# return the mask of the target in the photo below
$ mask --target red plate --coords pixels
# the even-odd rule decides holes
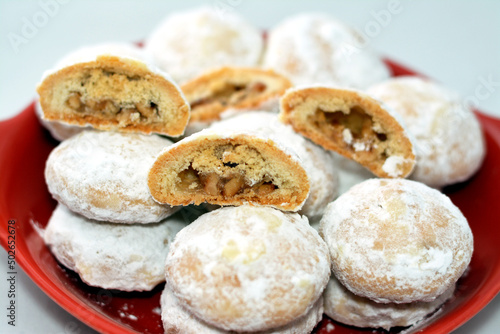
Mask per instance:
[[[154,291],[145,293],[126,293],[90,287],[84,284],[75,273],[61,267],[44,244],[35,227],[45,226],[56,204],[48,192],[44,181],[43,172],[47,155],[57,144],[40,125],[34,113],[33,103],[16,117],[0,123],[1,140],[0,145],[0,238],[1,245],[7,250],[8,220],[15,220],[16,261],[38,286],[57,303],[80,320],[102,333],[163,333],[159,311],[159,297],[163,286],[157,287]],[[500,213],[498,206],[500,194],[500,120],[478,113],[486,137],[487,155],[479,174],[466,183],[447,188],[446,192],[469,220],[474,236],[475,248],[468,275],[460,280],[456,294],[424,328],[424,333],[438,333],[451,332],[479,312],[500,291],[500,252],[492,251],[498,248],[498,239],[500,235]],[[334,323],[334,331],[327,332],[325,327],[331,320],[325,318],[315,333],[353,333],[374,332],[370,329],[362,330]],[[412,71],[388,60],[394,75],[416,75]]]

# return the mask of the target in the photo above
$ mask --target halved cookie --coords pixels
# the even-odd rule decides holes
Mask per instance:
[[[151,194],[156,201],[173,205],[199,204],[203,202],[222,205],[239,205],[247,203],[255,205],[267,205],[284,210],[297,211],[302,207],[309,193],[310,187],[309,178],[298,155],[293,148],[296,134],[292,131],[288,132],[273,131],[270,127],[261,127],[262,123],[268,122],[264,112],[255,112],[263,115],[262,120],[258,117],[245,118],[244,122],[218,122],[208,129],[203,130],[188,137],[167,148],[158,156],[149,173],[148,183]]]
[[[274,109],[278,109],[278,104],[279,98],[287,89],[291,87],[291,82],[286,78],[278,74],[271,70],[265,70],[254,68],[230,67],[224,67],[208,72],[185,84],[181,88],[191,106],[191,116],[190,123],[199,122],[209,123],[221,119],[220,115],[225,111],[232,110],[236,111],[245,109],[262,110],[264,105],[269,109],[274,105]]]
[[[291,124],[295,130],[327,149],[335,151],[358,162],[379,177],[405,177],[411,173],[415,164],[415,155],[413,145],[408,134],[395,114],[380,102],[358,91],[347,89],[341,89],[323,86],[310,86],[290,90],[282,97],[280,107],[280,119],[285,123]]]
[[[182,135],[187,124],[190,114],[190,109],[180,89],[167,74],[152,68],[140,60],[126,56],[120,56],[112,54],[102,54],[100,55],[90,55],[86,60],[66,65],[55,70],[45,75],[37,90],[44,115],[44,119],[82,126],[90,125],[101,130],[116,130],[125,132],[156,133],[172,136]]]

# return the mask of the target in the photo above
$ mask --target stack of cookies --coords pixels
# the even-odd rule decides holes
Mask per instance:
[[[47,159],[45,177],[50,194],[59,202],[44,233],[45,241],[61,264],[75,271],[89,285],[125,291],[146,291],[166,280],[161,302],[165,333],[311,333],[325,313],[334,320],[359,327],[386,328],[413,325],[434,311],[453,295],[455,284],[467,267],[473,251],[472,235],[466,219],[447,197],[435,189],[468,179],[479,169],[484,153],[482,134],[474,114],[445,89],[422,78],[389,79],[389,71],[380,58],[367,47],[350,54],[346,48],[361,37],[342,23],[325,15],[309,14],[289,18],[271,30],[266,42],[259,31],[234,13],[202,8],[169,15],[148,38],[143,49],[131,45],[109,44],[83,48],[63,58],[40,82],[38,112],[42,122],[60,142]],[[193,221],[184,213],[190,205],[203,206],[203,214]],[[467,134],[467,141],[457,140],[457,132]]]

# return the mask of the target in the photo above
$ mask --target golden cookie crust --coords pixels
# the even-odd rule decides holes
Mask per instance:
[[[283,210],[296,211],[300,209],[308,196],[310,187],[307,174],[298,161],[290,156],[272,141],[243,133],[226,136],[216,132],[205,130],[184,139],[167,149],[158,156],[149,173],[148,184],[151,194],[156,201],[173,205],[183,205],[207,203],[222,205],[241,205],[247,203],[255,205],[269,205]]]
[[[182,135],[189,119],[190,109],[179,87],[164,73],[151,68],[145,63],[137,59],[107,54],[103,54],[89,60],[68,65],[47,74],[37,88],[43,112],[43,118],[50,121],[59,121],[74,125],[83,126],[90,125],[97,129],[127,132],[137,132],[146,134],[157,133],[172,136],[178,136]]]

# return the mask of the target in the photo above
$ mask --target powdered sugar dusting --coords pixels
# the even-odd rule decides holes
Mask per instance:
[[[416,77],[398,77],[386,81],[369,88],[367,93],[383,101],[399,114],[405,121],[410,133],[414,136],[417,156],[417,163],[412,178],[437,188],[466,180],[477,171],[483,160],[485,152],[484,138],[478,121],[471,110],[464,105],[456,94],[428,80]]]
[[[47,161],[45,173],[45,177],[50,193],[59,201],[67,206],[72,210],[91,219],[125,223],[146,223],[159,221],[178,210],[167,205],[158,204],[151,198],[147,184],[147,174],[157,155],[163,148],[171,144],[170,140],[154,135],[150,136],[109,132],[86,131],[65,141],[52,151]]]
[[[341,285],[335,277],[331,277],[323,296],[325,301],[324,305],[326,314],[331,318],[345,324],[360,327],[382,328],[389,330],[393,327],[403,327],[410,326],[415,324],[437,309],[452,296],[456,286],[453,285],[432,302],[416,302],[403,304],[385,303],[377,303],[367,298],[363,298],[355,295]]]
[[[107,223],[90,220],[76,214],[59,204],[49,220],[44,236],[44,240],[58,260],[68,268],[77,272],[83,281],[92,286],[125,291],[149,291],[164,280],[164,260],[167,255],[170,244],[177,232],[186,226],[181,216],[177,215],[155,224],[134,224],[128,225]],[[126,306],[123,310],[125,316],[130,316]]]
[[[151,55],[157,65],[165,71],[169,72],[178,82],[182,83],[199,75],[207,70],[222,66],[257,66],[263,47],[263,41],[260,32],[249,24],[241,17],[232,12],[219,10],[207,6],[171,14],[164,19],[145,42],[145,51]]]
[[[281,326],[307,313],[319,297],[330,275],[330,268],[328,252],[325,245],[315,230],[309,226],[307,219],[296,214],[286,213],[267,207],[240,206],[223,208],[203,215],[177,235],[167,259],[166,266],[167,281],[177,297],[187,309],[201,319],[226,330],[249,331],[259,331]],[[225,316],[226,303],[230,303],[231,307],[235,312],[229,317]],[[192,266],[186,267],[190,263],[200,263],[196,267]]]
[[[329,205],[320,225],[320,232],[329,246],[333,261],[334,271],[341,282],[354,293],[383,303],[392,302],[432,301],[449,287],[455,283],[467,266],[472,255],[473,243],[472,235],[466,219],[459,210],[445,195],[420,183],[408,180],[372,179],[358,184]]]
[[[264,66],[273,69],[286,75],[296,84],[311,84],[315,83],[330,84],[364,89],[370,85],[383,80],[389,77],[389,71],[382,61],[370,48],[365,45],[361,48],[355,48],[356,45],[363,44],[362,37],[353,30],[342,23],[324,14],[310,13],[297,15],[286,19],[270,31],[268,39],[268,47],[264,59]]]
[[[161,298],[162,319],[164,326],[165,332],[171,331],[186,334],[227,334],[232,333],[208,324],[195,316],[185,309],[167,285],[162,293]],[[309,312],[304,316],[299,318],[285,326],[264,331],[259,331],[260,334],[290,334],[309,333],[313,330],[317,323],[321,321],[323,313],[323,299],[319,298]],[[249,332],[242,332],[242,334],[249,334]]]

